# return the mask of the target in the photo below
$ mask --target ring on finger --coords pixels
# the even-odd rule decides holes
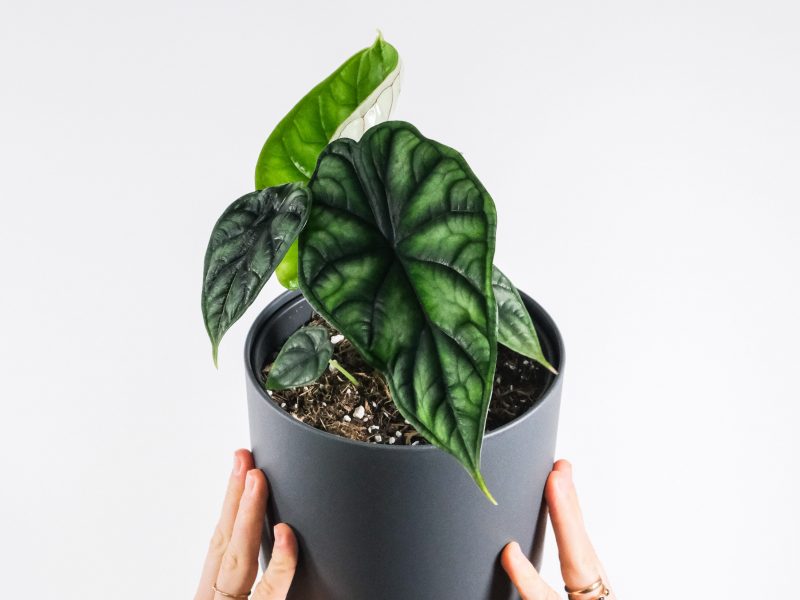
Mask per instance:
[[[581,600],[606,600],[610,593],[610,591],[603,581],[601,576],[597,581],[586,587],[579,589],[571,589],[567,586],[564,587],[570,600],[578,600],[578,596],[585,596],[595,592],[598,594],[592,598],[585,598]]]
[[[226,598],[237,600],[246,600],[250,597],[250,592],[242,594],[232,594],[218,589],[216,585],[212,585],[212,590],[216,593]]]

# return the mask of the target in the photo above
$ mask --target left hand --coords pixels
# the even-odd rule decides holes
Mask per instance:
[[[250,592],[258,572],[258,556],[265,516],[268,491],[266,478],[261,470],[255,469],[251,452],[239,449],[234,456],[234,465],[230,477],[221,515],[209,547],[196,594],[194,600],[231,600],[232,596],[244,599]],[[290,527],[285,524],[277,524],[274,529],[274,543],[272,557],[264,574],[253,592],[251,600],[285,600],[293,578],[297,562],[297,541]],[[229,597],[214,591],[214,587],[230,595]]]

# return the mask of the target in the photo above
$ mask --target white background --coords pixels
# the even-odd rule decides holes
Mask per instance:
[[[486,3],[478,10],[463,2],[80,2],[4,2],[0,11],[0,399],[0,568],[4,598],[190,598],[219,506],[233,449],[248,444],[241,349],[254,309],[225,337],[219,372],[213,368],[199,307],[202,260],[211,225],[229,202],[251,189],[255,159],[269,131],[298,98],[351,54],[372,42],[377,26],[399,50],[406,70],[397,116],[463,152],[496,201],[499,217],[497,264],[550,311],[565,334],[568,356],[558,454],[572,460],[590,532],[622,599],[768,598],[796,585],[800,561],[798,408],[800,209],[800,14],[796,2],[678,1]],[[544,573],[559,586],[554,543],[549,537]],[[256,304],[261,307],[280,290],[270,283]]]

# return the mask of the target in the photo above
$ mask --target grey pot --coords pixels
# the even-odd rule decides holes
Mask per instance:
[[[553,463],[564,366],[564,350],[561,336],[549,315],[527,295],[521,295],[537,326],[546,356],[559,371],[540,400],[520,418],[486,435],[482,453],[482,473],[499,505],[493,507],[454,458],[433,446],[388,446],[348,440],[302,424],[274,404],[263,387],[261,370],[270,355],[279,349],[285,340],[311,317],[312,309],[298,292],[286,292],[264,309],[254,324],[246,340],[245,355],[251,442],[256,466],[266,473],[270,486],[268,525],[284,521],[293,527],[300,544],[300,563],[288,598],[302,600],[504,600],[518,597],[499,565],[499,553],[510,540],[517,540],[536,566],[540,565],[546,517],[542,491]],[[268,560],[272,543],[270,527],[266,527],[262,547],[264,560]]]

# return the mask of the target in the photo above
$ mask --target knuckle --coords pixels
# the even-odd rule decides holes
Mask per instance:
[[[291,556],[282,555],[282,556],[273,558],[274,567],[274,571],[279,574],[284,575],[293,574],[296,568],[296,559]]]
[[[579,579],[596,578],[599,574],[598,562],[594,554],[587,549],[583,549],[579,551],[573,551],[561,557],[561,561],[565,568],[574,578]]]
[[[278,590],[275,585],[270,579],[265,577],[261,581],[256,591],[256,594],[253,600],[269,600],[274,598],[278,598]]]
[[[229,543],[229,537],[219,526],[215,530],[209,543],[209,551],[217,556],[223,555]]]
[[[230,549],[226,551],[223,557],[221,565],[221,570],[228,572],[235,572],[239,570],[242,564],[241,558],[238,553]]]

